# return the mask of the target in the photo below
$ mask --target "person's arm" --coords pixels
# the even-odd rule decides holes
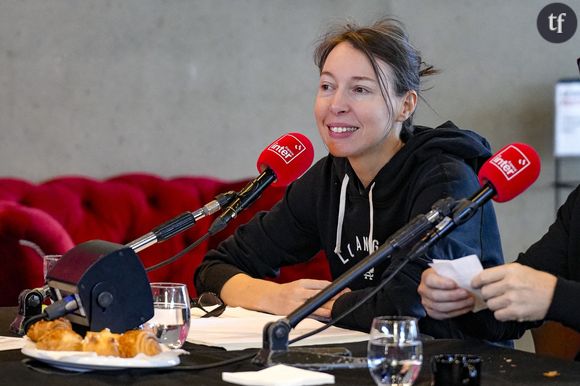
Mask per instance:
[[[297,251],[299,241],[291,245],[291,240],[312,240],[311,236],[304,234],[288,225],[282,227],[275,224],[289,223],[286,220],[288,210],[285,203],[281,202],[269,212],[259,213],[248,223],[238,228],[234,235],[225,240],[214,250],[209,251],[197,270],[195,276],[195,281],[198,292],[209,291],[217,293],[227,305],[236,306],[282,315],[296,303],[312,296],[314,292],[330,283],[323,281],[310,281],[286,285],[282,285],[263,279],[277,276],[280,267],[300,262],[296,256],[312,256],[317,250],[309,250],[306,246]],[[281,232],[286,235],[287,240],[280,237]]]
[[[300,306],[310,298],[313,297],[330,284],[330,282],[325,280],[301,279],[288,283],[280,284],[260,279],[253,278],[245,274],[238,274],[229,279],[222,288],[220,295],[222,299],[227,305],[271,313],[279,315],[287,315]],[[314,315],[324,318],[329,318],[332,305],[335,300],[332,300],[314,312]],[[336,298],[348,290],[344,290],[334,298]]]
[[[559,277],[557,281],[552,302],[546,314],[546,319],[550,320],[557,321],[577,331],[580,331],[580,297],[577,295],[580,294],[580,282],[574,280],[570,280]]]
[[[497,268],[481,274],[474,284],[481,285],[484,296],[489,297],[488,304],[495,312],[497,318],[503,320],[536,320],[547,319],[557,321],[580,331],[580,301],[577,295],[580,291],[580,282],[572,280],[574,271],[572,267],[579,258],[572,250],[576,245],[574,235],[580,227],[578,198],[580,194],[580,186],[570,194],[565,203],[558,211],[556,220],[549,228],[548,232],[517,259],[517,263],[501,269]]]
[[[485,270],[473,284],[479,286],[485,282],[491,284],[484,294],[489,298],[491,311],[487,310],[475,314],[467,312],[454,319],[467,331],[473,331],[474,336],[482,336],[480,332],[495,331],[500,334],[491,340],[519,338],[526,329],[538,326],[543,318],[559,321],[570,327],[580,330],[580,301],[577,295],[580,291],[580,283],[562,278],[569,276],[568,251],[569,241],[569,231],[575,205],[580,189],[576,189],[558,212],[557,219],[545,235],[517,259],[520,264],[512,264]],[[454,287],[448,283],[441,284],[437,279],[431,279],[432,274],[426,273],[420,287],[422,299],[430,316],[437,319],[452,318],[463,311],[461,302],[464,298],[461,292],[453,294]],[[502,322],[496,320],[496,317],[503,320],[540,320],[532,323]],[[524,264],[536,269],[528,268]],[[494,317],[493,311],[497,311]]]
[[[209,251],[205,258],[196,271],[195,282],[198,292],[210,291],[218,294],[227,305],[236,306],[282,315],[286,315],[331,283],[324,280],[301,279],[290,283],[279,284],[263,279],[277,276],[280,267],[305,261],[316,253],[320,248],[314,211],[317,199],[315,186],[322,179],[321,170],[324,165],[321,161],[302,177],[288,188],[282,201],[277,204],[268,212],[260,212],[248,223],[238,228],[234,235],[223,241],[215,250]],[[326,305],[316,312],[317,316],[328,317],[330,313],[330,305]]]

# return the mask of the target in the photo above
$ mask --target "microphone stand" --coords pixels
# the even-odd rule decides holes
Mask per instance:
[[[348,357],[348,350],[343,349],[333,350],[317,350],[299,349],[292,352],[288,350],[289,332],[301,321],[345,288],[356,277],[366,272],[397,251],[414,245],[410,252],[396,269],[381,285],[386,285],[408,262],[423,254],[435,241],[431,242],[427,247],[419,249],[414,243],[425,238],[425,234],[446,221],[456,205],[455,201],[449,197],[436,202],[429,213],[418,216],[388,239],[381,247],[341,275],[327,287],[294,311],[285,318],[266,324],[263,330],[263,347],[253,360],[255,364],[266,366],[283,363],[299,367],[323,369],[340,368],[366,367],[366,359]],[[446,234],[455,228],[450,228]]]

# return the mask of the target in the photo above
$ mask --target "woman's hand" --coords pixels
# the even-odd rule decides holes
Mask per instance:
[[[423,305],[428,315],[435,319],[442,320],[458,316],[466,313],[472,311],[475,301],[473,295],[468,291],[459,287],[453,280],[439,275],[433,268],[429,268],[423,272],[418,290]]]
[[[326,280],[304,279],[300,279],[295,281],[278,285],[278,294],[279,302],[275,305],[273,313],[281,315],[287,315],[303,304],[311,298],[315,296],[322,290],[332,283]],[[344,289],[314,312],[313,315],[323,318],[330,318],[332,307],[337,298],[350,290]]]

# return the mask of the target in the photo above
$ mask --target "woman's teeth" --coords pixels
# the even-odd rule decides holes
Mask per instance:
[[[330,130],[335,133],[339,133],[352,132],[356,131],[358,129],[355,127],[330,127]]]

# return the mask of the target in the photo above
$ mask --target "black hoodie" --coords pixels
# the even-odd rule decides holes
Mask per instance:
[[[485,160],[491,155],[487,141],[476,133],[459,129],[449,121],[435,129],[416,126],[413,135],[401,149],[380,171],[366,189],[361,184],[346,158],[337,158],[329,155],[319,161],[303,176],[289,186],[283,199],[268,212],[260,212],[247,224],[238,228],[233,236],[222,242],[217,249],[209,252],[195,274],[195,284],[199,292],[212,291],[219,294],[226,281],[236,274],[243,272],[258,278],[275,276],[281,266],[290,265],[308,260],[320,250],[324,250],[329,261],[332,277],[336,278],[373,251],[391,235],[418,214],[427,213],[438,199],[450,196],[457,199],[470,196],[479,189],[476,173]],[[474,254],[480,257],[485,268],[503,263],[500,239],[492,204],[487,205],[470,220],[432,248],[428,255],[407,264],[395,279],[368,302],[341,321],[341,326],[368,331],[373,317],[380,315],[405,315],[425,318],[426,314],[421,304],[417,289],[422,272],[433,258],[452,259]],[[393,256],[349,284],[352,291],[343,295],[335,302],[332,312],[333,317],[340,315],[366,294],[398,265],[401,254]],[[462,333],[450,322],[437,322],[427,318],[421,322],[422,332],[437,337],[463,337]]]

